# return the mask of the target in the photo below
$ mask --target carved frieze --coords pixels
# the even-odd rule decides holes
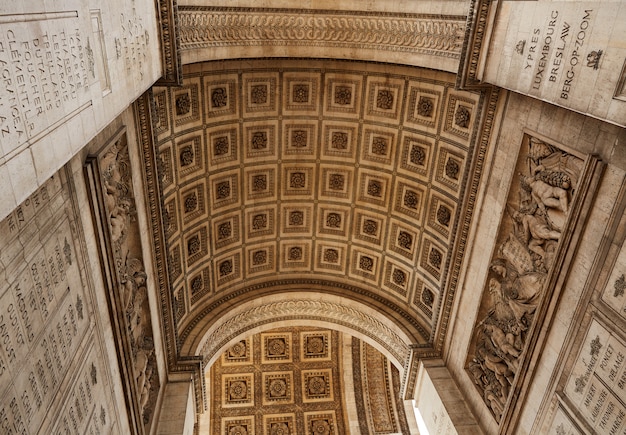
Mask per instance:
[[[342,48],[366,49],[434,55],[449,58],[459,58],[465,26],[464,17],[439,15],[393,14],[341,13],[337,11],[323,10],[316,11],[292,9],[228,8],[186,6],[179,8],[180,28],[180,41],[182,50],[201,48],[268,45],[277,46],[322,46]],[[335,91],[335,103],[339,105],[351,104],[353,89],[347,86],[338,86]],[[376,104],[379,109],[386,109],[393,105],[393,95],[388,91],[382,91],[377,95]],[[303,101],[308,97],[306,88],[299,85],[293,97]]]
[[[540,304],[549,297],[553,290],[551,277],[561,272],[557,261],[562,249],[559,242],[568,231],[568,218],[577,194],[581,189],[584,163],[582,159],[566,152],[536,137],[525,135],[512,184],[510,188],[506,207],[491,260],[467,364],[467,369],[481,395],[497,421],[501,420],[508,400],[514,389],[516,376],[524,370],[522,362],[532,350],[526,349],[535,324],[543,320],[539,312]]]
[[[97,155],[88,157],[86,168],[88,183],[92,190],[92,204],[94,208],[94,220],[102,235],[101,250],[102,263],[106,279],[113,284],[110,293],[113,323],[116,327],[119,352],[128,365],[122,370],[125,377],[128,398],[135,408],[136,430],[140,433],[149,431],[160,385],[156,362],[147,289],[147,276],[143,262],[139,228],[137,220],[126,132],[122,128],[101,150]]]

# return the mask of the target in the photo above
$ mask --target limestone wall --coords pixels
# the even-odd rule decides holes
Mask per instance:
[[[0,332],[2,339],[0,354],[0,425],[2,433],[130,433],[123,403],[115,399],[120,393],[121,386],[117,377],[117,362],[114,344],[111,338],[106,302],[102,300],[102,285],[95,284],[89,249],[85,243],[79,210],[71,176],[63,169],[54,175],[15,209],[0,225]]]
[[[0,184],[4,187],[0,204],[0,219],[5,217],[51,176],[161,75],[157,22],[154,2],[144,0],[109,2],[105,9],[100,2],[92,0],[87,2],[77,0],[57,1],[32,0],[25,2],[5,2],[0,7],[0,112]]]
[[[499,135],[493,146],[490,175],[483,180],[483,196],[481,209],[476,219],[475,237],[464,278],[463,290],[453,317],[455,321],[446,350],[447,366],[466,396],[474,414],[487,433],[497,433],[498,427],[494,415],[477,389],[468,371],[467,357],[478,317],[479,299],[486,282],[496,238],[505,209],[509,187],[516,174],[516,163],[519,153],[528,153],[527,142],[523,142],[524,136],[535,135],[581,157],[594,153],[607,164],[592,202],[592,208],[586,221],[578,222],[571,232],[581,235],[578,245],[565,254],[570,262],[566,272],[558,271],[560,277],[556,289],[560,296],[547,305],[547,314],[537,327],[539,338],[531,364],[524,373],[523,395],[503,427],[515,433],[531,433],[536,420],[540,420],[546,411],[547,402],[559,388],[557,382],[559,373],[572,369],[563,365],[583,319],[590,316],[587,305],[589,288],[593,284],[602,260],[603,247],[614,235],[613,215],[618,210],[626,166],[624,158],[623,144],[626,139],[626,130],[516,94],[509,94]],[[604,325],[611,330],[622,328],[619,323],[605,321]],[[527,349],[524,355],[528,355],[534,349]]]
[[[487,82],[510,89],[623,126],[626,121],[626,49],[623,44],[626,33],[626,8],[623,2],[615,1],[597,2],[537,1],[518,1],[514,2],[501,2],[495,20],[487,57],[481,79]]]

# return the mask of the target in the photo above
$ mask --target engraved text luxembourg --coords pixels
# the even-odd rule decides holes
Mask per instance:
[[[517,46],[518,53],[524,55],[524,70],[533,69],[531,92],[539,92],[546,82],[558,84],[560,99],[567,100],[573,87],[578,72],[582,65],[584,56],[583,47],[590,31],[590,26],[594,9],[585,9],[577,25],[570,24],[557,9],[551,11],[545,28],[535,27],[532,31],[527,45],[525,41],[520,41]],[[524,44],[529,48],[524,54]]]

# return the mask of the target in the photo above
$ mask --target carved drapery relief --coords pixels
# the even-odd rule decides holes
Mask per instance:
[[[384,15],[350,14],[327,11],[268,9],[249,9],[179,7],[181,49],[233,46],[253,46],[262,45],[350,47],[398,52],[407,52],[434,55],[459,59],[465,26],[464,17],[457,16],[396,14]]]
[[[159,376],[157,370],[152,333],[152,329],[146,284],[147,278],[141,252],[140,234],[137,220],[126,134],[122,129],[97,157],[89,157],[88,164],[94,165],[93,172],[87,171],[88,176],[96,173],[99,182],[90,181],[96,190],[95,194],[100,200],[100,218],[102,222],[95,223],[104,227],[107,252],[102,253],[103,257],[108,257],[113,264],[113,270],[104,271],[114,276],[108,278],[114,283],[111,295],[113,309],[117,312],[111,314],[118,319],[120,339],[124,344],[120,352],[130,367],[126,368],[130,381],[135,383],[134,398],[137,402],[142,425],[150,425],[159,389]]]
[[[550,270],[557,256],[559,240],[566,228],[566,222],[573,197],[576,192],[583,165],[582,160],[536,138],[527,135],[524,139],[528,152],[520,156],[516,169],[517,173],[513,180],[489,269],[469,357],[467,370],[498,423],[502,416],[524,353],[528,335],[535,320],[535,313],[543,297],[552,291],[546,288]]]

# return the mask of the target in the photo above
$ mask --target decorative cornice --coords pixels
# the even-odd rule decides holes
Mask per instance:
[[[179,11],[181,44],[183,50],[189,49],[236,46],[319,46],[377,50],[432,55],[458,59],[461,53],[461,47],[465,25],[463,16],[454,16],[411,14],[383,14],[351,13],[323,10],[238,8],[181,7]]]
[[[470,89],[482,86],[477,77],[478,64],[485,37],[485,33],[488,22],[488,16],[491,6],[493,0],[471,0],[465,28],[465,34],[459,66],[459,71],[457,75],[456,87],[459,89]]]
[[[163,75],[156,84],[166,86],[180,86],[182,83],[182,67],[180,49],[180,41],[178,27],[178,13],[177,0],[159,0],[158,2],[160,21],[161,50],[163,66]]]
[[[455,297],[473,214],[475,208],[479,185],[481,180],[488,146],[491,139],[496,113],[497,105],[500,93],[497,88],[489,86],[481,100],[480,107],[478,113],[485,112],[480,124],[481,128],[477,130],[481,134],[472,142],[476,143],[473,164],[466,186],[466,192],[464,196],[466,200],[464,207],[460,208],[464,211],[463,221],[456,220],[461,226],[460,231],[455,227],[452,234],[457,234],[457,242],[449,271],[447,285],[441,307],[434,322],[433,334],[432,347],[439,352],[443,349]]]
[[[205,362],[211,359],[223,347],[231,340],[245,332],[265,324],[292,319],[325,321],[347,327],[369,337],[378,343],[390,353],[398,362],[406,362],[409,352],[409,347],[401,337],[391,329],[375,318],[357,309],[331,302],[302,299],[295,299],[286,301],[269,303],[251,308],[233,316],[223,322],[205,339],[205,343],[199,353],[203,356]]]

